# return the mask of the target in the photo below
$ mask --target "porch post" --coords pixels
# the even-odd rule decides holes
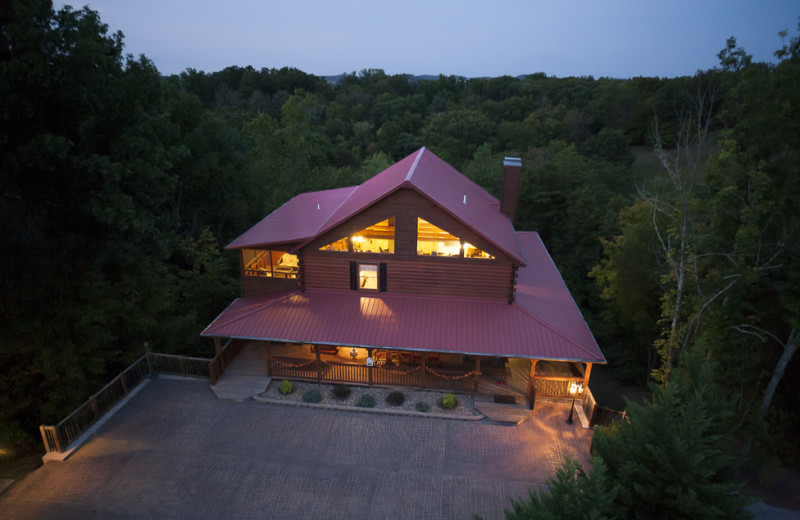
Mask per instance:
[[[322,379],[322,367],[321,362],[319,345],[314,345],[316,361],[318,383],[321,383]]]
[[[527,396],[528,405],[531,410],[534,408],[535,395],[534,378],[535,374],[535,370],[538,360],[531,360],[531,368],[529,378],[528,388],[526,398]]]
[[[474,388],[473,392],[476,393],[478,392],[479,383],[480,379],[480,372],[481,358],[480,356],[476,356],[475,367],[476,375],[475,373],[474,384]]]
[[[426,383],[426,363],[427,353],[423,352],[422,354],[421,361],[421,389],[425,389]]]
[[[584,389],[588,389],[588,383],[592,367],[593,364],[591,362],[587,362],[586,365],[584,373],[583,385]]]
[[[271,347],[271,342],[265,341],[266,349],[266,357],[267,371],[267,375],[272,378],[272,370]]]
[[[220,355],[222,351],[221,346],[221,338],[219,337],[213,337],[216,355]]]
[[[373,368],[372,364],[367,366],[368,376],[368,385],[371,386],[373,385]],[[373,349],[371,348],[367,348],[368,354],[368,358],[372,358],[372,353]],[[374,360],[373,363],[374,365]]]

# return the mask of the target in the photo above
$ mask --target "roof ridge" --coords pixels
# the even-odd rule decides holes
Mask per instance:
[[[327,224],[330,220],[338,211],[353,195],[358,189],[361,185],[357,185],[352,187],[352,189],[349,193],[332,212],[330,212],[323,222],[318,226],[311,238],[304,241],[303,245],[307,243],[315,237],[316,237],[320,234],[320,230],[324,229]]]
[[[411,179],[415,172],[417,166],[423,154],[427,149],[423,146],[418,152],[416,157],[407,174],[404,181],[410,183]]]

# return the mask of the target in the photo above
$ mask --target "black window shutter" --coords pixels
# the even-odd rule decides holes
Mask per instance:
[[[379,292],[386,292],[387,288],[387,263],[379,263]]]
[[[357,263],[351,260],[350,265],[350,290],[358,290],[358,282]]]

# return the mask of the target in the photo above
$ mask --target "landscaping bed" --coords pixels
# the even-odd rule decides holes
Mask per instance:
[[[300,382],[291,381],[292,391],[284,394],[280,390],[282,383],[286,391],[287,384],[280,380],[273,380],[264,392],[258,394],[260,398],[291,403],[317,404],[351,408],[355,410],[372,409],[391,411],[416,412],[426,414],[476,417],[482,415],[475,410],[472,396],[460,394],[450,394],[455,396],[455,406],[446,409],[441,402],[449,392],[403,388],[368,387]]]

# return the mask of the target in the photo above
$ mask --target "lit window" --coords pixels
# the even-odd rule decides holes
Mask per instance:
[[[493,256],[478,248],[470,244],[465,242],[464,245],[464,256],[467,258],[495,259]]]
[[[349,241],[352,242],[352,251],[363,253],[379,253],[390,254],[394,253],[395,223],[394,217],[392,217],[361,230],[355,233],[349,237]],[[323,251],[348,251],[348,236],[319,248]]]
[[[394,253],[394,247],[395,227],[394,218],[390,218],[373,225],[356,233],[352,237],[353,251],[357,252],[372,253]]]
[[[336,241],[326,245],[320,248],[321,251],[348,251],[348,241],[347,236]]]
[[[461,256],[461,246],[460,239],[420,218],[418,218],[417,241],[417,251],[418,255],[442,256]]]
[[[359,264],[359,289],[368,290],[378,290],[378,265],[374,264]]]
[[[242,254],[245,276],[258,277],[281,278],[296,278],[299,270],[298,259],[296,255],[290,254],[284,251],[270,250],[243,249]]]

